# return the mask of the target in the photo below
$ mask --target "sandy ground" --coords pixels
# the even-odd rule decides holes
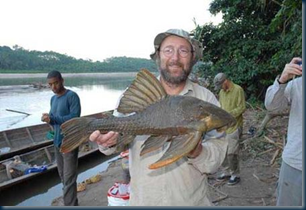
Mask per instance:
[[[227,185],[226,182],[216,182],[216,174],[210,175],[208,180],[209,184],[209,190],[211,201],[217,206],[274,206],[276,201],[275,198],[275,190],[278,172],[278,169],[270,166],[261,158],[255,159],[250,159],[243,156],[241,164],[242,168],[241,173],[241,182],[236,185],[232,186]],[[121,181],[121,176],[122,172],[120,159],[117,161],[112,163],[105,172],[99,173],[103,176],[99,182],[86,185],[86,189],[82,192],[78,192],[79,206],[108,206],[107,193],[110,187],[116,182]],[[54,206],[63,206],[62,196],[54,199],[51,205]]]

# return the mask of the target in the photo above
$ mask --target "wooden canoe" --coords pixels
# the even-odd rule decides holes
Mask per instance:
[[[52,139],[47,139],[47,133],[53,130],[52,126],[47,123],[25,127],[14,129],[6,130],[0,132],[0,161],[10,158],[16,155],[18,155],[38,149],[53,144]],[[108,111],[85,116],[90,117],[100,118],[108,114],[112,113],[112,111]]]
[[[0,164],[0,191],[6,188],[36,176],[54,169],[57,167],[54,153],[53,140],[48,140],[45,134],[53,129],[47,124],[41,124],[39,125],[26,127],[3,131],[0,133],[1,137],[0,142],[1,147],[11,147],[12,149],[7,153],[1,155]],[[96,143],[88,141],[83,144],[79,147],[79,159],[84,157],[99,150]],[[40,168],[40,167],[46,167],[46,171],[25,174],[26,169],[36,167]],[[112,110],[85,116],[88,117],[101,118],[112,113]]]
[[[4,189],[29,179],[50,171],[57,167],[56,161],[54,153],[54,145],[49,145],[20,155],[18,155],[12,158],[7,159],[0,162],[0,191]],[[96,143],[88,141],[83,144],[79,147],[79,159],[86,157],[88,155],[98,151],[98,147]],[[40,169],[44,168],[46,170],[36,172],[24,173],[29,169]]]

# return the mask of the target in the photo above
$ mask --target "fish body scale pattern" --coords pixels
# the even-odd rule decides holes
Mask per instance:
[[[103,133],[110,131],[116,131],[120,133],[126,134],[143,135],[151,134],[162,135],[166,135],[170,134],[174,135],[178,135],[178,132],[176,128],[178,122],[183,119],[181,115],[177,113],[179,109],[176,104],[171,101],[171,98],[169,98],[156,103],[151,105],[146,109],[142,112],[130,116],[124,117],[114,117],[103,119],[98,119],[93,122],[90,126],[92,131],[99,130]]]

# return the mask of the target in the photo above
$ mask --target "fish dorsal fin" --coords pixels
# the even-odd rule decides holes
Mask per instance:
[[[123,94],[123,96],[120,101],[118,108],[117,107],[118,112],[126,114],[134,112],[139,112],[144,110],[148,106],[161,100],[166,97],[166,93],[160,82],[158,80],[149,70],[145,69],[141,69],[137,74],[135,79],[129,87]]]

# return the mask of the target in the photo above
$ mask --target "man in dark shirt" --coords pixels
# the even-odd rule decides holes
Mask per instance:
[[[53,126],[54,132],[54,141],[55,155],[57,163],[58,172],[62,182],[63,186],[63,198],[65,206],[78,206],[77,191],[77,182],[78,152],[78,148],[66,154],[62,154],[59,150],[63,138],[60,127],[62,123],[76,117],[80,117],[81,110],[80,99],[76,93],[64,87],[64,80],[60,72],[56,71],[52,71],[48,73],[47,80],[48,84],[50,88],[55,94],[51,99],[51,108],[49,113],[43,113],[41,119],[44,122],[48,123]]]

